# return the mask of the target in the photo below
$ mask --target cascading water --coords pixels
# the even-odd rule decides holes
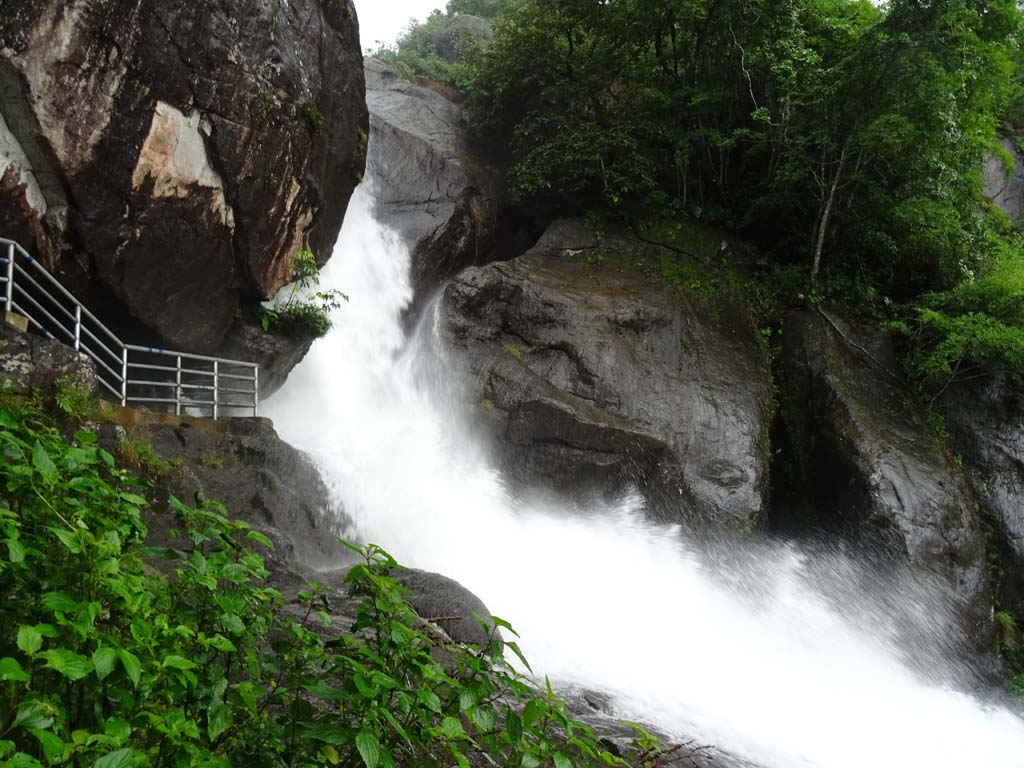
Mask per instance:
[[[431,323],[407,340],[400,315],[411,298],[408,251],[397,237],[373,218],[373,188],[368,181],[355,193],[335,254],[323,272],[323,281],[352,297],[336,314],[334,330],[317,344],[266,409],[285,438],[311,453],[355,524],[350,536],[382,545],[405,564],[451,575],[479,595],[495,614],[514,622],[533,668],[564,684],[584,686],[610,693],[620,716],[648,723],[670,734],[700,738],[769,768],[1024,767],[1024,721],[1006,709],[986,705],[945,685],[942,673],[929,678],[903,661],[897,635],[870,594],[851,598],[869,579],[842,558],[821,560],[784,545],[737,554],[733,565],[757,590],[731,588],[729,574],[712,574],[679,530],[646,522],[638,498],[581,514],[512,498],[453,403],[456,383]],[[918,592],[909,589],[899,608],[935,638],[945,630]],[[850,600],[838,609],[835,594]]]

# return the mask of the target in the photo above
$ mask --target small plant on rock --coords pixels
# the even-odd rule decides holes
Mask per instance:
[[[319,271],[314,253],[308,249],[300,252],[292,260],[292,281],[287,299],[271,308],[260,307],[259,320],[264,331],[279,330],[286,333],[317,338],[326,335],[332,327],[331,315],[349,297],[336,289],[323,291],[313,290],[319,286]]]

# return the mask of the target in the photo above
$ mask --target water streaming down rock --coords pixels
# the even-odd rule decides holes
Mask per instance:
[[[609,693],[618,715],[646,722],[679,737],[694,736],[770,768],[1024,766],[1024,721],[1008,710],[952,689],[950,669],[938,655],[946,633],[941,603],[932,603],[927,589],[902,584],[899,596],[870,594],[875,577],[835,554],[811,555],[787,545],[735,550],[727,561],[697,553],[676,528],[648,523],[638,497],[582,512],[512,498],[473,433],[471,419],[458,409],[456,364],[438,342],[429,311],[419,333],[407,340],[400,317],[411,296],[408,253],[399,238],[375,220],[372,185],[364,183],[353,199],[335,254],[323,273],[324,283],[352,297],[336,316],[335,329],[319,343],[266,408],[284,437],[313,455],[356,526],[352,536],[383,545],[406,564],[447,574],[474,590],[495,613],[515,623],[534,669],[565,685],[581,686]]]

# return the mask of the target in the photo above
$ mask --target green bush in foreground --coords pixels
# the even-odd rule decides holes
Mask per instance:
[[[396,563],[378,547],[362,549],[363,560],[345,578],[359,605],[352,634],[331,632],[326,590],[315,586],[300,596],[304,608],[287,616],[282,595],[264,585],[267,569],[248,543],[271,543],[212,502],[194,510],[172,499],[183,535],[180,549],[145,549],[144,484],[120,469],[91,433],[80,431],[70,443],[35,409],[0,409],[0,766],[66,765],[123,768],[134,766],[459,766],[478,765],[519,766],[626,765],[599,746],[591,732],[573,719],[549,688],[542,692],[503,665],[499,642],[484,650],[444,644],[412,611],[390,571]],[[638,730],[647,758],[654,754],[650,738]]]

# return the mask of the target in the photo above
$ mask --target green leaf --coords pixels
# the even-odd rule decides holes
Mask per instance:
[[[215,741],[226,731],[230,728],[233,723],[233,716],[230,708],[222,704],[216,708],[212,708],[208,713],[208,736],[211,741]]]
[[[44,755],[47,761],[50,765],[61,764],[65,764],[70,756],[70,748],[64,741],[55,734],[49,731],[38,729],[30,729],[30,733],[39,741],[42,746]]]
[[[56,527],[47,528],[52,532],[71,553],[77,554],[81,553],[82,549],[81,543],[77,532],[69,531],[65,529]]]
[[[24,682],[30,679],[28,674],[24,671],[20,663],[15,659],[8,657],[0,659],[0,681]]]
[[[92,657],[92,660],[98,679],[102,681],[112,673],[118,660],[118,655],[117,651],[111,648],[101,648],[96,649]]]
[[[42,636],[34,627],[23,625],[19,629],[17,640],[17,644],[19,649],[30,656],[36,653],[42,646]]]
[[[52,481],[57,477],[58,471],[56,466],[53,462],[40,442],[36,441],[33,451],[32,462],[35,467],[47,480]]]
[[[45,706],[37,702],[28,702],[22,704],[19,708],[13,726],[15,727],[19,726],[29,729],[45,729],[50,727],[53,723],[53,718],[47,714],[47,710]]]
[[[137,764],[134,750],[125,748],[116,751],[99,758],[94,764],[94,768],[130,768]]]
[[[522,720],[523,725],[527,728],[531,727],[539,720],[547,714],[548,708],[547,704],[543,700],[537,699],[533,699],[526,704],[523,711]]]
[[[563,752],[557,752],[553,757],[555,768],[573,768],[573,763],[569,757]]]
[[[119,745],[124,744],[130,736],[132,731],[131,726],[124,719],[117,717],[112,717],[107,720],[104,725],[104,733]]]
[[[532,754],[524,754],[521,760],[520,765],[521,768],[537,768],[542,764],[540,758]]]
[[[73,613],[77,611],[78,607],[78,602],[73,599],[70,595],[60,592],[51,592],[43,595],[43,605],[47,610],[55,612]]]
[[[451,739],[459,738],[464,735],[464,730],[461,721],[455,717],[447,716],[442,721],[441,728],[445,736]]]
[[[19,752],[14,755],[8,760],[3,763],[3,768],[40,768],[42,764],[34,758],[26,754]]]
[[[246,625],[236,614],[226,613],[220,617],[221,622],[225,629],[236,636],[245,634],[246,629]]]
[[[381,756],[381,746],[376,735],[370,731],[364,730],[358,733],[355,740],[357,750],[362,758],[366,768],[377,768],[380,762]]]
[[[486,733],[491,731],[495,728],[497,720],[493,710],[488,707],[475,707],[469,710],[470,718],[476,727],[481,731]]]
[[[5,541],[8,551],[8,558],[11,563],[19,563],[24,561],[26,556],[26,551],[23,545],[18,540],[9,538]]]
[[[265,535],[256,531],[251,531],[247,534],[246,538],[253,540],[267,548],[270,549],[274,548],[273,542]]]
[[[340,756],[336,749],[331,744],[323,744],[320,748],[321,753],[331,766],[338,766],[340,762]]]
[[[45,652],[43,656],[46,660],[48,667],[60,673],[71,681],[77,681],[89,675],[93,670],[93,664],[83,656],[67,649],[54,649]]]
[[[193,662],[183,657],[176,655],[168,655],[163,659],[162,666],[166,668],[170,668],[182,670],[191,670],[197,668],[197,665]]]
[[[122,664],[129,678],[132,682],[134,687],[138,687],[141,675],[142,666],[137,656],[126,650],[120,650],[118,654]]]

